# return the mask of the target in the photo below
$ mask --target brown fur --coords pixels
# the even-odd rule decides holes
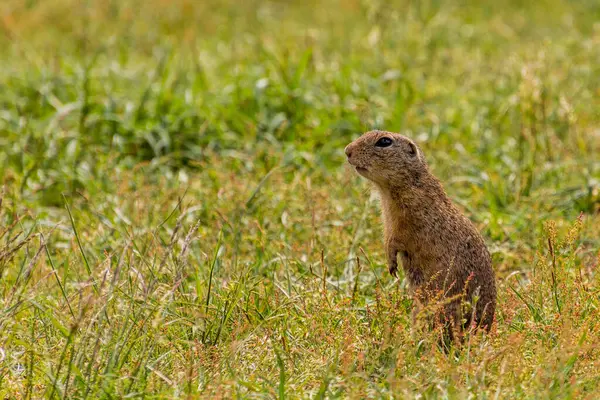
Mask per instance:
[[[471,222],[453,204],[446,194],[439,180],[431,174],[421,151],[417,145],[405,136],[385,131],[370,131],[348,145],[345,150],[349,163],[355,167],[358,173],[373,182],[380,194],[384,225],[384,236],[388,267],[391,274],[396,276],[398,254],[416,304],[427,303],[432,297],[440,295],[446,301],[441,312],[447,327],[460,332],[473,323],[489,331],[494,318],[496,299],[495,279],[491,264],[491,258],[483,239]],[[376,142],[385,136],[394,141],[390,147],[376,147]],[[474,313],[468,309],[478,295]],[[467,309],[461,306],[461,302],[467,305]],[[471,315],[475,316],[475,321],[471,321]]]

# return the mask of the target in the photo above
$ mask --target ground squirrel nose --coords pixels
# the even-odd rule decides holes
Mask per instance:
[[[347,145],[345,149],[345,153],[348,158],[350,158],[350,157],[352,153],[351,148],[350,150],[350,145]]]

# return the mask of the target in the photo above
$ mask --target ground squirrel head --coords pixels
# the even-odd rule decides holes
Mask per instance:
[[[345,150],[349,163],[354,167],[358,173],[381,187],[407,187],[418,185],[421,175],[427,172],[427,165],[420,149],[412,140],[400,134],[384,131],[368,131],[347,146]]]

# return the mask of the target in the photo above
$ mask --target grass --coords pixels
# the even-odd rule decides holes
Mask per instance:
[[[3,189],[0,205],[0,397],[5,398],[164,398],[185,397],[248,398],[597,398],[600,394],[600,84],[600,8],[595,1],[488,2],[328,1],[322,2],[145,1],[5,0],[0,6],[0,178]],[[488,336],[472,336],[462,352],[447,356],[439,351],[430,335],[412,333],[406,281],[391,279],[384,263],[378,206],[366,183],[344,165],[343,147],[360,133],[373,127],[399,131],[417,140],[449,193],[487,238],[498,279],[499,297],[496,326]]]

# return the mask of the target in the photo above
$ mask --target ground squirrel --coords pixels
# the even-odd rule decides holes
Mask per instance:
[[[432,300],[432,296],[443,296],[440,316],[451,336],[469,326],[482,327],[489,331],[494,319],[496,300],[496,286],[489,253],[483,239],[469,219],[456,208],[446,194],[441,183],[429,170],[420,148],[408,138],[399,134],[383,131],[371,131],[364,134],[346,147],[345,152],[349,162],[359,174],[373,182],[380,194],[384,226],[385,249],[390,273],[396,277],[398,253],[417,309]],[[474,313],[472,303],[476,304]]]

